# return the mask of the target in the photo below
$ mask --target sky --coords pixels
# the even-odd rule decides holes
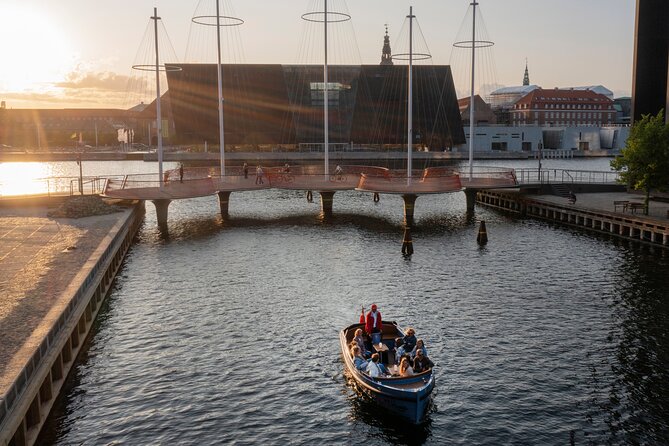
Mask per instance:
[[[214,0],[0,0],[0,101],[5,101],[7,108],[126,108],[131,89],[149,90],[156,81],[147,77],[137,82],[139,72],[130,68],[134,64],[154,63],[146,46],[152,44],[149,22],[155,6],[162,19],[161,42],[167,35],[175,51],[160,51],[170,59],[208,62],[215,59],[214,27],[194,25],[190,19],[195,15],[213,14]],[[602,85],[613,91],[616,97],[631,95],[635,0],[479,0],[479,11],[483,21],[476,26],[495,46],[480,51],[477,60],[477,90],[494,87],[521,85],[527,60],[531,83],[547,88],[592,85]],[[411,5],[421,32],[415,39],[424,41],[424,52],[429,52],[432,64],[451,64],[459,97],[467,94],[470,60],[466,50],[454,50],[453,43],[471,32],[471,24],[466,20],[471,0],[328,0],[328,10],[347,11],[352,16],[349,22],[329,25],[329,62],[379,64],[386,23],[394,51],[406,46],[408,32],[405,20]],[[224,28],[223,62],[268,63],[323,63],[322,25],[302,21],[302,14],[323,9],[323,0],[221,0],[222,15],[233,15],[244,20],[243,25]]]

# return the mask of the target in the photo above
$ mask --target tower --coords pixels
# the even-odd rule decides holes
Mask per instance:
[[[384,26],[386,27],[385,31],[384,42],[381,61],[380,65],[394,65],[392,60],[390,43],[387,24]]]
[[[526,61],[526,65],[523,80],[523,86],[528,86],[530,85],[528,68],[527,63],[527,59]]]
[[[666,0],[636,0],[636,11],[634,59],[632,91],[632,122],[639,120],[646,114],[656,115],[661,109],[665,109],[665,122],[669,122],[669,116],[666,112],[669,106],[669,4]]]

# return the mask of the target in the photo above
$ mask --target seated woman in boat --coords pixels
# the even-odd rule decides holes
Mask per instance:
[[[362,356],[360,348],[356,345],[353,345],[351,349],[351,354],[353,359],[354,365],[357,369],[365,372],[368,366],[368,361]]]
[[[406,377],[415,375],[414,374],[414,372],[408,358],[406,356],[402,358],[402,359],[399,366],[399,372],[401,377]]]
[[[433,363],[427,356],[422,353],[424,352],[420,349],[416,351],[416,356],[413,362],[413,371],[416,373],[420,373],[424,371],[428,370],[434,367]]]
[[[399,337],[395,339],[395,364],[399,364],[403,356],[407,355],[408,353],[405,349],[403,339]]]
[[[410,352],[413,351],[414,347],[416,346],[417,340],[414,329],[410,327],[406,329],[404,339],[403,337],[404,347],[406,352]]]
[[[414,358],[416,357],[416,354],[418,350],[422,350],[423,355],[426,357],[428,356],[426,346],[425,348],[424,341],[421,339],[417,339],[416,345],[412,351],[411,352],[411,357]]]
[[[359,328],[355,330],[354,337],[352,341],[353,342],[360,347],[360,348],[362,354],[365,358],[369,358],[372,354],[367,350],[365,345],[365,341],[363,337],[363,329]]]

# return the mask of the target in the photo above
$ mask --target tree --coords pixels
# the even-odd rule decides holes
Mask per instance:
[[[648,115],[643,115],[641,120],[634,123],[631,129],[625,147],[621,152],[620,156],[611,161],[611,167],[620,173],[620,182],[627,184],[636,190],[641,190],[645,191],[644,212],[647,216],[651,190],[665,190],[669,184],[669,125],[664,122],[664,113],[662,109],[656,116]]]

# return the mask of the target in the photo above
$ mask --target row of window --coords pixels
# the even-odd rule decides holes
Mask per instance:
[[[542,112],[534,111],[534,118],[537,119],[541,116],[545,118],[568,118],[585,119],[601,119],[604,114],[604,118],[609,119],[613,118],[611,113],[593,112]],[[529,114],[526,112],[515,112],[512,113],[514,118],[520,118]]]
[[[525,104],[517,104],[513,107],[516,109],[526,109],[530,108],[547,109],[577,109],[600,110],[603,108],[602,105],[586,104],[554,104],[550,103],[546,104],[541,103],[531,104],[523,103]],[[604,105],[604,109],[611,109],[614,107],[611,105],[605,106]]]
[[[591,126],[598,127],[602,127],[602,121],[591,122],[573,121],[559,120],[554,122],[544,122],[545,125],[564,126],[568,126],[591,127]],[[511,124],[515,126],[520,125],[539,125],[539,121],[529,122],[525,120],[513,120]]]

